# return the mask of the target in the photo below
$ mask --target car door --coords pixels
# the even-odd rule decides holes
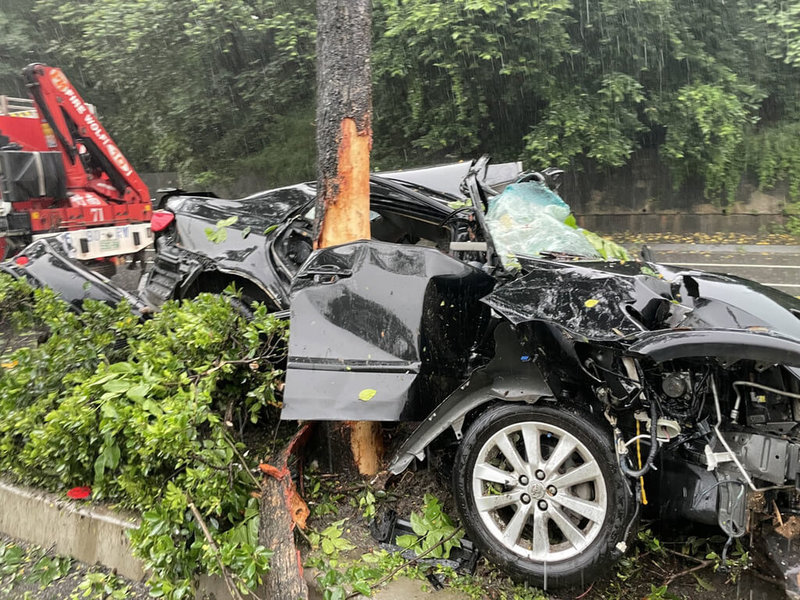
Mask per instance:
[[[416,237],[414,245],[365,240],[316,251],[296,275],[291,292],[291,316],[288,367],[282,419],[388,421],[421,419],[461,382],[468,373],[470,352],[488,322],[488,308],[478,300],[492,290],[495,281],[481,269],[459,261]]]

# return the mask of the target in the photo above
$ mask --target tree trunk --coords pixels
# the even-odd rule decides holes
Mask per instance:
[[[274,551],[270,561],[270,569],[264,580],[264,590],[269,600],[296,600],[308,598],[308,590],[304,579],[301,558],[294,542],[294,524],[305,528],[305,521],[308,515],[308,509],[304,502],[296,493],[288,466],[289,457],[300,446],[304,444],[310,433],[310,425],[306,424],[292,439],[282,451],[267,463],[262,463],[260,467],[265,476],[261,487],[260,512],[260,520],[258,538],[259,544]]]
[[[318,82],[317,117],[318,180],[315,220],[315,246],[319,248],[370,238],[369,203],[369,154],[371,147],[371,81],[370,62],[371,40],[371,0],[317,0],[318,29],[317,46]],[[382,455],[380,424],[368,422],[349,422],[347,429],[329,428],[335,434],[331,440],[332,445],[350,447],[352,458],[347,463],[336,465],[338,471],[350,471],[353,465],[363,475],[373,475],[379,471]]]
[[[259,544],[274,551],[270,561],[270,570],[264,578],[265,597],[271,600],[295,600],[308,598],[308,590],[302,574],[302,567],[294,541],[293,524],[289,506],[286,501],[286,490],[283,481],[267,475],[262,488],[262,496],[260,504],[260,521]]]
[[[371,40],[371,0],[317,0],[318,29],[317,40],[317,116],[318,186],[316,207],[315,240],[317,248],[370,238],[369,209],[369,153],[371,146],[371,79],[370,62]]]

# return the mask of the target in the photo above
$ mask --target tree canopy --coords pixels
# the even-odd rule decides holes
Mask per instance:
[[[786,178],[796,196],[800,182],[800,0],[439,0],[375,0],[373,21],[374,163],[382,167],[400,167],[487,152],[504,159],[523,159],[530,166],[595,167],[613,169],[625,166],[638,148],[657,148],[678,184],[690,177],[702,177],[709,197],[730,198],[744,171],[750,171],[765,187]],[[308,0],[229,0],[6,0],[0,7],[0,93],[21,93],[20,68],[36,59],[61,67],[99,111],[120,145],[141,170],[176,170],[204,179],[256,171],[275,184],[314,178],[315,2]]]

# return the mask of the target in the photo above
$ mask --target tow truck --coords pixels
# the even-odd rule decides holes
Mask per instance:
[[[153,240],[150,224],[152,209],[149,190],[100,123],[94,107],[84,101],[60,69],[36,63],[25,68],[22,73],[31,98],[23,99],[0,96],[0,260],[13,256],[34,240],[60,234],[70,258],[89,262],[106,272],[115,268],[113,258],[142,252]]]

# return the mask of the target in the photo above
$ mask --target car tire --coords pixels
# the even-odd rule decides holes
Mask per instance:
[[[253,311],[250,307],[251,303],[243,297],[241,298],[225,292],[220,293],[211,293],[212,296],[223,299],[233,310],[237,314],[246,321],[252,321],[255,315]]]
[[[590,415],[562,405],[535,405],[504,403],[489,408],[471,424],[456,452],[453,475],[454,496],[468,536],[486,556],[516,579],[527,581],[545,589],[588,585],[621,555],[625,535],[634,528],[630,526],[635,506],[632,491],[616,463],[611,434]]]

